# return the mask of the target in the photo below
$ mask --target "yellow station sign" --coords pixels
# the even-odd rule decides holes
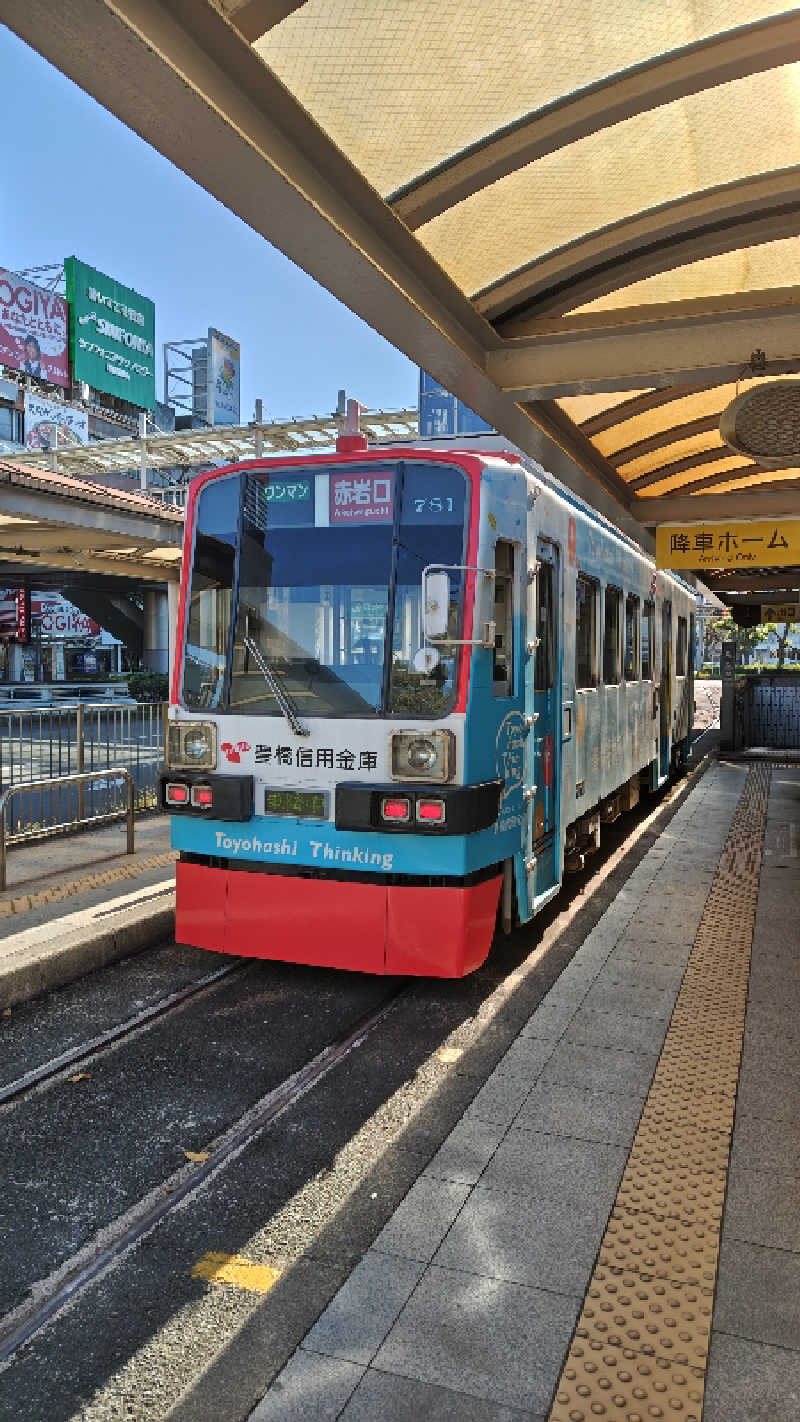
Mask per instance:
[[[796,603],[786,603],[782,604],[761,604],[761,620],[764,624],[769,622],[795,624],[800,622],[800,605]]]
[[[754,520],[743,522],[662,524],[656,528],[656,564],[659,569],[692,570],[800,565],[800,519],[783,518],[767,520]]]

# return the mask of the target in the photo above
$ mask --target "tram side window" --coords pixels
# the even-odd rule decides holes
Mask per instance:
[[[537,634],[539,641],[535,656],[534,686],[536,691],[547,691],[553,687],[555,680],[557,589],[555,583],[555,568],[553,563],[543,560],[540,565],[536,586],[537,616]]]
[[[603,679],[606,685],[617,685],[621,680],[620,651],[620,615],[622,596],[620,589],[606,588],[605,595],[603,652]]]
[[[676,672],[676,676],[685,676],[687,672],[688,650],[688,619],[680,615],[677,620]]]
[[[654,618],[654,603],[649,599],[644,605],[641,627],[641,679],[646,680],[652,680],[653,672],[653,654],[654,640],[653,636]]]
[[[580,574],[576,584],[576,670],[575,679],[576,689],[587,689],[596,688],[598,683],[597,636],[597,617],[598,583]]]
[[[629,594],[626,598],[625,613],[625,632],[624,675],[626,680],[635,681],[639,679],[640,647],[640,601],[637,596]]]
[[[493,664],[493,693],[496,698],[510,697],[513,693],[513,589],[514,549],[512,543],[499,539],[495,546],[495,566],[493,619],[495,623],[495,644]]]

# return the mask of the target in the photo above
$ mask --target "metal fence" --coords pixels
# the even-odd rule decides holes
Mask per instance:
[[[107,703],[0,711],[0,793],[11,786],[31,786],[15,793],[8,837],[50,833],[80,821],[98,820],[126,810],[124,786],[118,776],[96,776],[91,784],[59,783],[59,778],[86,772],[127,769],[133,782],[135,807],[139,812],[158,806],[158,773],[163,757],[166,703],[118,705]],[[56,784],[40,785],[31,782],[55,780]]]
[[[783,676],[779,673],[762,673],[742,679],[737,688],[741,705],[742,738],[744,745],[780,749],[800,749],[800,676]]]

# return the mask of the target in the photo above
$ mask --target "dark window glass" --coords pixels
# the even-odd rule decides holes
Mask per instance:
[[[458,469],[408,462],[404,469],[404,492],[397,555],[388,710],[389,714],[445,715],[455,700],[460,648],[443,642],[437,647],[438,663],[428,672],[414,666],[414,657],[423,644],[421,586],[423,568],[432,564],[463,564],[466,510],[466,486],[463,474]],[[464,597],[464,574],[456,569],[449,569],[450,592],[447,637],[457,640],[463,637],[462,612]]]
[[[11,407],[0,405],[0,438],[5,439],[10,441],[14,439],[14,412]]]
[[[604,603],[603,670],[603,680],[608,685],[618,684],[621,680],[620,671],[620,614],[622,595],[618,589],[606,588]]]
[[[537,635],[539,642],[535,659],[535,691],[551,690],[555,682],[557,589],[555,583],[555,566],[548,561],[542,561],[540,567],[536,585],[537,607]]]
[[[188,609],[183,681],[183,696],[186,706],[194,709],[219,708],[223,697],[230,626],[241,484],[238,478],[215,480],[201,491],[198,502],[194,555]]]
[[[625,630],[624,675],[626,680],[634,681],[639,679],[640,610],[639,598],[630,594],[626,597],[625,610]]]
[[[226,671],[230,674],[227,708],[244,714],[282,715],[275,696],[253,652],[254,646],[300,715],[445,714],[454,703],[461,638],[464,575],[458,566],[449,573],[451,593],[447,636],[436,649],[436,665],[426,667],[419,655],[422,647],[421,580],[425,566],[463,564],[468,484],[459,469],[410,461],[406,465],[384,464],[259,472],[213,482],[200,493],[184,677],[186,705],[223,708]],[[232,596],[236,587],[235,634],[231,637]]]
[[[651,681],[653,672],[653,645],[654,603],[649,600],[644,604],[641,628],[641,679]]]
[[[676,676],[685,676],[687,671],[688,633],[688,622],[686,617],[679,616],[677,620],[676,672]]]
[[[597,613],[598,583],[579,574],[576,585],[576,689],[595,688],[598,683],[597,648]]]
[[[513,545],[503,540],[498,540],[495,546],[495,569],[493,619],[495,623],[495,645],[493,657],[493,693],[495,697],[507,697],[513,694],[513,582],[514,554]]]

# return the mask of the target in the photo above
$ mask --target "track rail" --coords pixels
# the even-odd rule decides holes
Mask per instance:
[[[36,1285],[37,1302],[33,1308],[22,1305],[10,1315],[7,1327],[0,1332],[0,1365],[8,1359],[141,1240],[171,1212],[210,1181],[215,1174],[262,1131],[318,1084],[333,1068],[377,1028],[409,988],[405,984],[391,992],[378,1007],[362,1017],[310,1061],[251,1107],[239,1120],[208,1145],[208,1160],[180,1169],[116,1222],[102,1229],[102,1245],[93,1240],[46,1281]]]
[[[167,1014],[193,997],[210,989],[223,979],[244,972],[253,962],[249,960],[237,961],[198,980],[105,1032],[61,1054],[0,1089],[0,1106],[17,1098],[41,1084],[59,1077],[68,1069],[91,1060],[104,1049],[133,1034],[144,1025]]]

